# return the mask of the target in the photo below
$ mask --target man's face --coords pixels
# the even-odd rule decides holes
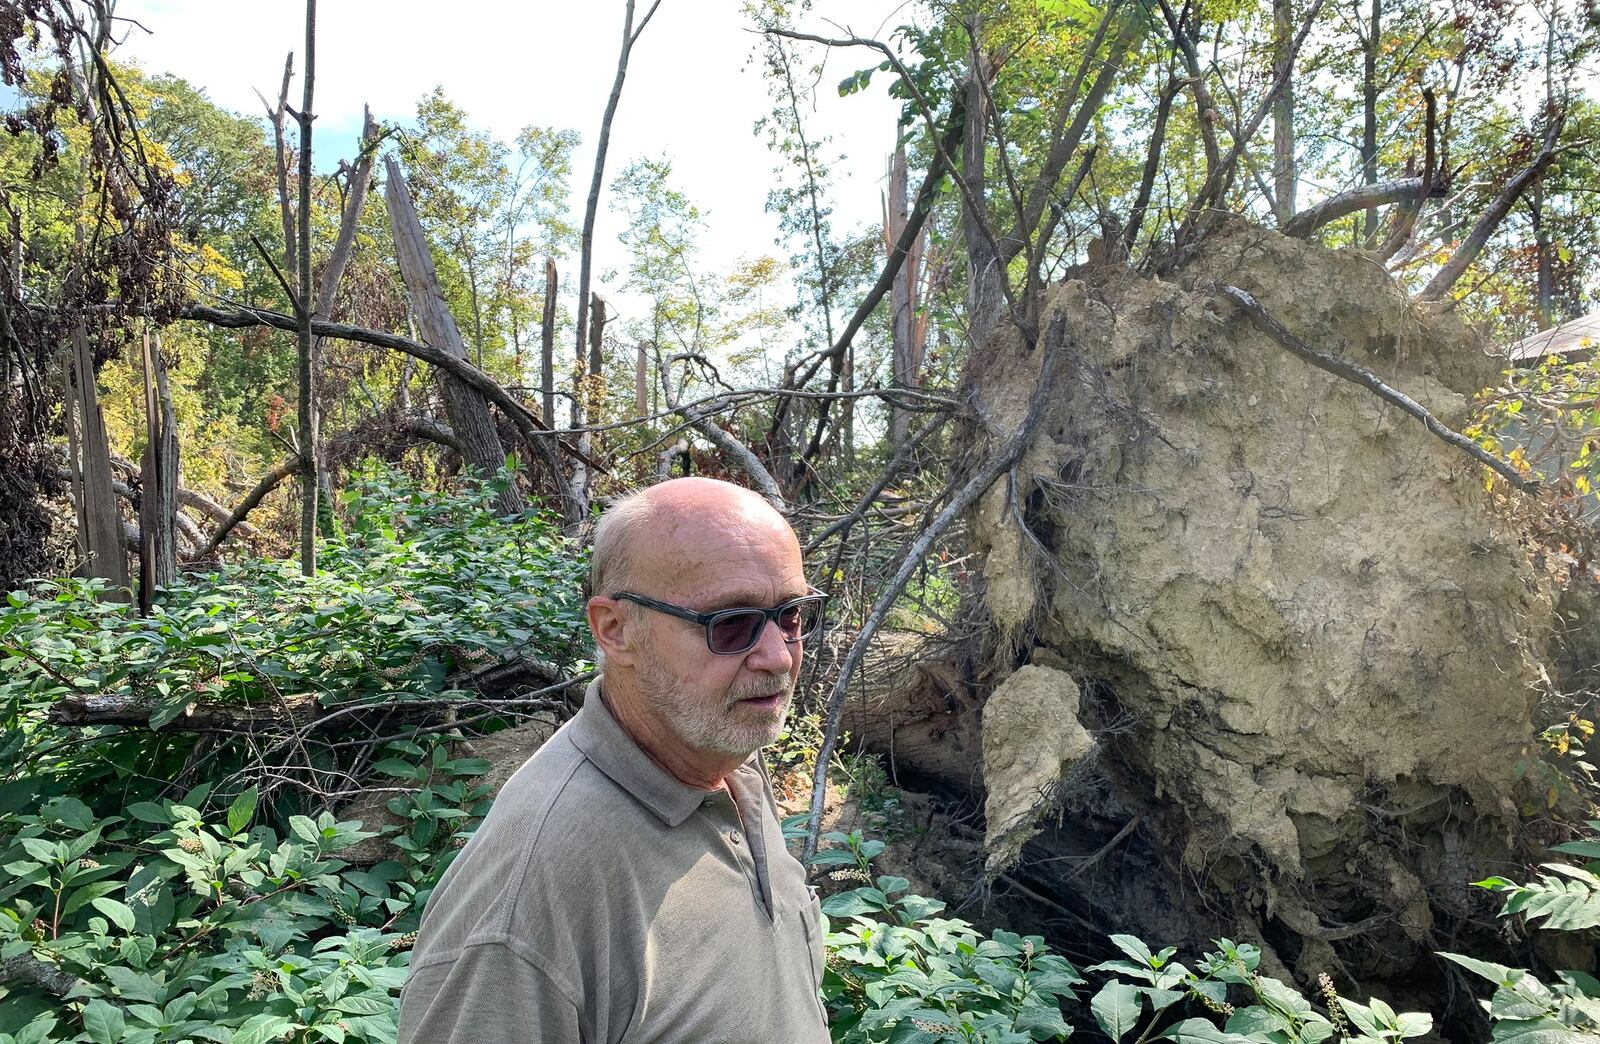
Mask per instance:
[[[719,655],[708,650],[703,626],[641,608],[634,608],[640,639],[635,670],[640,693],[658,718],[686,745],[705,752],[743,756],[774,741],[780,733],[803,657],[802,643],[787,643],[774,623],[766,623],[755,646],[743,654]],[[701,525],[690,531],[666,534],[648,568],[650,589],[640,592],[703,612],[735,607],[770,607],[808,593],[797,540],[781,519],[740,520],[728,526]]]

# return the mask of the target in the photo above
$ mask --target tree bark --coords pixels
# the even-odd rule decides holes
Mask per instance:
[[[1361,151],[1363,181],[1366,186],[1377,185],[1377,53],[1381,42],[1382,0],[1371,0],[1369,26],[1362,41],[1363,49],[1363,133]],[[1377,208],[1368,207],[1363,222],[1363,242],[1369,240],[1377,230]]]
[[[141,535],[139,600],[142,614],[148,615],[157,589],[171,584],[176,579],[179,469],[179,450],[174,409],[159,337],[146,332],[142,341],[146,421],[146,444],[141,467],[140,531]]]
[[[1277,219],[1280,224],[1289,221],[1296,212],[1296,184],[1293,82],[1293,31],[1292,0],[1273,0],[1274,56],[1275,76],[1282,79],[1285,85],[1273,104],[1274,156],[1274,193],[1277,206]]]
[[[891,291],[892,326],[892,382],[897,387],[916,388],[920,381],[921,347],[918,343],[917,302],[916,295],[921,273],[923,237],[914,238],[903,262],[896,273]],[[886,243],[892,251],[909,222],[908,167],[904,147],[898,146],[891,162],[889,199],[887,214]],[[891,441],[896,447],[904,442],[909,427],[910,413],[891,402]]]
[[[401,169],[393,157],[386,157],[385,195],[399,264],[423,338],[456,359],[466,362],[466,350],[461,333],[444,300],[437,273]],[[444,400],[451,427],[466,449],[465,462],[485,479],[495,477],[505,465],[506,456],[482,393],[449,374],[442,376]],[[521,512],[525,506],[520,492],[514,483],[507,483],[497,499],[497,508],[503,515]]]
[[[318,502],[316,388],[316,348],[312,330],[314,315],[310,237],[313,178],[312,162],[316,0],[306,0],[306,56],[301,109],[298,114],[300,131],[299,152],[299,183],[297,296],[299,384],[298,440],[301,477],[300,566],[303,576],[315,576],[317,559],[317,506]]]
[[[558,279],[555,261],[547,257],[545,261],[545,288],[541,328],[541,386],[542,420],[546,428],[555,428],[555,398],[554,343]]]
[[[962,149],[962,169],[958,175],[966,187],[966,196],[974,204],[963,208],[963,239],[967,260],[967,284],[966,303],[970,340],[974,349],[980,349],[998,324],[1004,303],[1001,260],[983,229],[984,215],[974,210],[986,206],[986,182],[988,98],[988,68],[979,53],[970,58],[965,82],[965,127]]]
[[[76,408],[76,429],[75,447],[79,458],[72,463],[81,477],[77,502],[79,530],[86,559],[86,575],[107,579],[113,588],[108,597],[118,601],[127,598],[130,581],[119,507],[113,490],[108,440],[97,395],[95,372],[85,326],[80,319],[73,332],[72,399]]]
[[[1364,184],[1344,191],[1296,215],[1280,226],[1280,231],[1287,236],[1303,237],[1340,218],[1364,209],[1416,200],[1425,185],[1421,177],[1407,177],[1370,185]]]

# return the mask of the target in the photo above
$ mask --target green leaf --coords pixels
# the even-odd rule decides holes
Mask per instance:
[[[172,821],[171,817],[161,805],[148,801],[140,801],[128,805],[126,811],[135,818],[145,822],[163,826],[170,825]]]
[[[1444,957],[1498,985],[1510,985],[1509,973],[1511,969],[1507,966],[1497,964],[1462,955],[1446,952],[1440,952],[1440,956]]]
[[[134,931],[135,923],[135,916],[133,910],[125,904],[108,896],[103,896],[92,900],[91,904],[98,910],[103,913],[115,924],[125,932],[130,933]]]
[[[85,1030],[93,1044],[115,1044],[122,1039],[126,1026],[124,1014],[121,1009],[101,998],[94,998],[85,1005],[82,1015]]]
[[[1090,1001],[1091,1013],[1102,1030],[1114,1041],[1118,1041],[1135,1027],[1142,1009],[1141,996],[1135,987],[1117,980],[1110,980]]]
[[[232,1044],[268,1044],[282,1036],[290,1029],[297,1028],[297,1024],[282,1015],[264,1013],[251,1016],[233,1033]]]
[[[1181,1021],[1169,1028],[1155,1039],[1171,1040],[1179,1044],[1251,1044],[1249,1038],[1220,1029],[1206,1019],[1192,1018]]]
[[[1504,1020],[1494,1024],[1491,1039],[1495,1044],[1573,1044],[1579,1039],[1571,1028],[1553,1018],[1546,1017],[1537,1019],[1519,1020]]]
[[[255,786],[251,786],[236,797],[229,809],[227,815],[228,831],[230,835],[240,834],[247,828],[254,815],[258,800],[258,791]]]

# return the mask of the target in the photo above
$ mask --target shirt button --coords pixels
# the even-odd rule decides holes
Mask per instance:
[[[731,843],[736,846],[740,844],[741,840],[741,833],[737,830],[729,831],[728,838]]]

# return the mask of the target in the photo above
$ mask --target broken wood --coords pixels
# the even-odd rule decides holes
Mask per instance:
[[[159,336],[146,331],[142,339],[143,373],[146,420],[146,444],[141,466],[142,486],[139,508],[141,538],[139,600],[142,613],[147,615],[152,607],[155,591],[170,584],[176,579],[179,465],[179,448],[174,408]]]
[[[387,175],[385,193],[398,262],[423,338],[463,363],[467,358],[464,340],[444,298],[429,248],[403,175],[393,156],[384,158]],[[504,468],[506,457],[482,390],[464,383],[452,373],[443,378],[443,395],[452,430],[465,447],[464,461],[484,479],[492,479]],[[496,498],[497,511],[504,515],[521,513],[527,507],[515,483],[506,483]]]
[[[269,702],[237,703],[197,700],[187,705],[177,717],[160,727],[160,731],[256,734],[287,728],[326,729],[340,722],[347,724],[377,720],[397,724],[438,717],[451,709],[459,711],[488,706],[509,706],[520,702],[516,696],[499,695],[527,689],[543,689],[561,680],[563,674],[555,665],[527,657],[515,657],[481,668],[457,672],[446,679],[442,688],[476,692],[484,700],[446,698],[323,705],[315,695],[295,696]],[[75,694],[64,697],[51,707],[45,719],[52,725],[67,727],[118,726],[128,728],[151,728],[151,716],[166,708],[162,701],[122,695]]]

